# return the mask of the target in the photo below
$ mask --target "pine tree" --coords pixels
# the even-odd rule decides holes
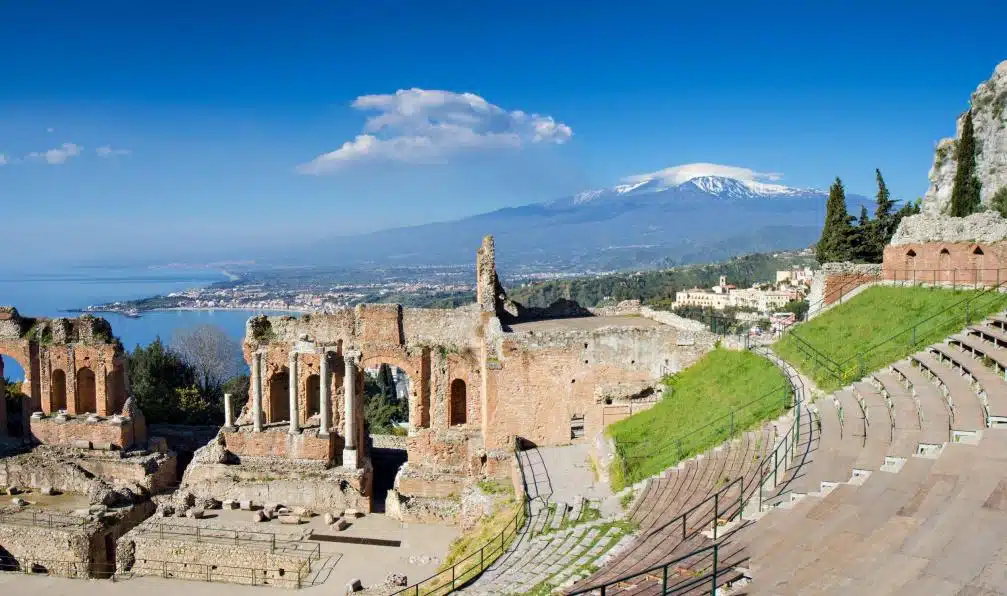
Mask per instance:
[[[825,221],[821,235],[816,247],[817,258],[820,263],[832,262],[850,259],[850,251],[851,237],[853,231],[846,206],[844,186],[838,176],[830,189],[826,207]]]
[[[885,220],[891,213],[894,203],[890,198],[890,194],[880,171],[880,169],[876,169],[876,177],[878,188],[878,192],[876,196],[875,220]]]
[[[980,192],[981,184],[975,173],[975,145],[972,115],[971,110],[966,114],[961,137],[957,143],[956,152],[957,166],[949,209],[949,215],[957,217],[963,217],[981,210]]]

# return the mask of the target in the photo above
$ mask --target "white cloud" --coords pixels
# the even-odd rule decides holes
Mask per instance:
[[[708,163],[692,163],[666,168],[652,173],[636,175],[627,177],[623,181],[630,184],[646,182],[655,179],[659,179],[669,185],[677,185],[698,177],[709,176],[725,177],[750,182],[774,182],[782,179],[782,174],[773,172],[766,173],[758,172],[748,168]]]
[[[359,96],[352,104],[352,108],[378,112],[367,119],[363,132],[333,151],[318,156],[310,162],[298,166],[298,171],[305,174],[322,174],[338,170],[352,163],[381,160],[414,163],[442,162],[451,154],[473,149],[520,148],[528,144],[541,143],[561,144],[570,139],[573,133],[571,128],[549,116],[506,110],[488,102],[476,94],[414,88],[389,94]]]
[[[32,152],[26,155],[25,159],[43,159],[49,164],[55,165],[64,163],[71,157],[80,156],[82,147],[72,143],[63,143],[60,147],[41,152]]]
[[[7,158],[4,154],[0,154],[0,166],[6,165],[8,163],[8,159]]]
[[[53,133],[54,132],[54,128],[50,127],[45,130],[49,133]]]
[[[126,156],[131,154],[131,150],[125,149],[115,149],[107,145],[106,146],[98,147],[95,151],[100,157],[107,158],[122,156]]]

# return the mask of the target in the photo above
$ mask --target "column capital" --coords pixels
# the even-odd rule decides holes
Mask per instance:
[[[346,362],[354,364],[360,360],[362,354],[360,350],[347,350],[343,352],[343,358]]]

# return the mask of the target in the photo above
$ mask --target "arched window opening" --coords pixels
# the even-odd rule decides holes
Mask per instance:
[[[81,368],[77,374],[76,392],[77,396],[77,406],[76,410],[78,414],[92,413],[96,413],[96,385],[94,372],[89,368]]]
[[[289,420],[290,415],[289,402],[289,373],[285,367],[271,376],[269,382],[269,422],[272,423]]]
[[[57,369],[52,372],[51,381],[50,414],[66,409],[66,373],[61,369]]]
[[[455,379],[450,386],[450,426],[467,424],[467,406],[466,385],[463,379]]]
[[[309,417],[320,413],[320,377],[316,373],[308,376],[306,383],[306,416]]]

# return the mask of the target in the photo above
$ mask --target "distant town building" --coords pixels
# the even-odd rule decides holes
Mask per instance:
[[[764,313],[775,311],[780,309],[799,295],[789,291],[778,291],[767,285],[761,285],[757,284],[750,288],[738,289],[734,284],[728,284],[725,276],[721,276],[718,284],[709,289],[694,288],[676,293],[673,307],[694,306],[719,310],[723,310],[727,308],[738,308],[749,309]]]
[[[813,270],[809,267],[795,268],[789,270],[776,271],[776,284],[779,285],[784,282],[789,282],[790,285],[810,285],[813,277]]]

